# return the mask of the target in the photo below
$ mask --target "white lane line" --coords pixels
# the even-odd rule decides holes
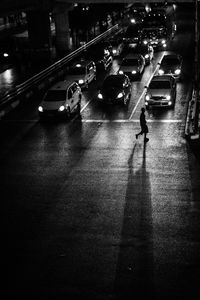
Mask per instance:
[[[135,120],[123,119],[110,120],[106,119],[82,119],[81,122],[86,123],[137,123],[141,121],[138,119]],[[180,119],[169,119],[157,120],[149,119],[148,118],[147,123],[180,123],[183,121]],[[30,119],[28,120],[1,120],[1,123],[35,123],[39,121],[36,119]]]
[[[86,103],[82,109],[81,107],[81,111],[79,112],[81,112],[94,100],[92,99]]]
[[[140,101],[143,97],[145,93],[145,91],[144,89],[138,100],[129,118],[129,121],[133,116],[133,115],[135,112]],[[154,71],[150,77],[148,81],[145,85],[148,86],[152,78],[158,69],[159,67],[158,63]],[[164,54],[163,52],[160,60],[161,61],[164,55]]]
[[[121,119],[115,120],[111,120],[103,119],[105,120],[98,119],[94,120],[90,119],[82,119],[81,121],[84,123],[137,123],[141,121],[139,119],[133,120],[126,119],[124,120],[119,120]],[[183,121],[180,119],[176,120],[172,120],[170,119],[171,120],[165,119],[167,120],[153,120],[149,120],[148,118],[147,123],[180,123]]]

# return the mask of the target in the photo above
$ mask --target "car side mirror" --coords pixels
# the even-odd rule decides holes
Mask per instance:
[[[145,84],[144,88],[147,89],[148,88]]]

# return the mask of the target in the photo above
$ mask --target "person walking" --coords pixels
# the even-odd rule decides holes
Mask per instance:
[[[141,130],[140,132],[136,134],[136,138],[137,140],[139,135],[143,135],[144,133],[144,142],[148,142],[149,140],[146,136],[148,132],[148,127],[146,121],[145,112],[145,108],[141,108],[140,120],[140,124]]]

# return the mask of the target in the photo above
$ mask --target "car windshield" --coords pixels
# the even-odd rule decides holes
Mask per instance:
[[[44,99],[45,102],[51,102],[60,101],[64,101],[66,97],[66,92],[62,90],[52,90],[48,91]]]
[[[129,58],[131,59],[124,59],[122,62],[122,66],[137,66],[138,64],[138,60],[133,58],[134,59]]]
[[[170,89],[170,82],[168,81],[152,81],[149,86],[150,89]]]
[[[110,76],[106,78],[103,84],[104,89],[105,88],[112,87],[118,87],[118,88],[123,86],[124,79],[120,76],[116,75],[112,76]]]
[[[180,62],[178,58],[174,57],[165,57],[167,58],[163,58],[162,63],[162,64],[167,65],[176,65],[180,64]]]
[[[69,74],[74,75],[81,75],[85,74],[85,68],[80,66],[73,66],[75,67],[71,67],[68,72]]]

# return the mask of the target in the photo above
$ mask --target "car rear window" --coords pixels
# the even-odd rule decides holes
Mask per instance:
[[[171,85],[170,87],[170,82],[168,81],[152,81],[149,86],[150,89],[170,89]]]
[[[49,91],[48,91],[45,97],[44,101],[47,102],[63,101],[66,99],[66,92],[63,90],[51,90]]]
[[[136,59],[124,59],[122,62],[122,66],[137,66],[138,64],[138,60]]]
[[[107,77],[104,82],[103,85],[105,88],[108,87],[112,86],[113,87],[122,87],[124,82],[124,79],[120,76],[115,75],[113,76]]]

